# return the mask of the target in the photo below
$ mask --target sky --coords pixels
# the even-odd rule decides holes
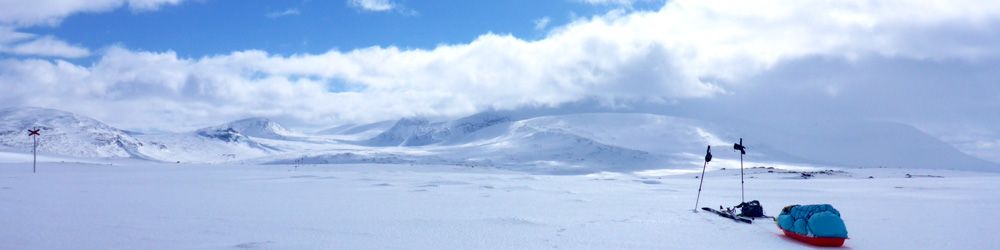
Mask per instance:
[[[410,0],[256,1],[216,0],[47,0],[25,1],[0,0],[0,106],[36,106],[60,109],[90,116],[116,127],[139,130],[185,131],[251,116],[272,117],[291,127],[318,129],[348,122],[371,122],[410,116],[458,117],[485,110],[590,103],[624,111],[636,106],[670,115],[732,117],[777,125],[802,121],[857,120],[891,121],[913,126],[975,156],[1000,163],[1000,46],[1000,2],[963,0],[945,1],[918,0],[848,1],[587,0],[421,1]]]

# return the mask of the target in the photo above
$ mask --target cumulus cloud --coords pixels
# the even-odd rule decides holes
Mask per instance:
[[[90,50],[81,46],[73,45],[52,36],[38,36],[34,34],[16,31],[20,28],[42,25],[57,26],[64,18],[77,13],[89,13],[109,11],[127,5],[132,11],[146,11],[155,10],[164,5],[177,5],[184,0],[37,0],[33,1],[0,1],[0,53],[24,56],[36,56],[74,58],[90,56]]]
[[[108,48],[92,65],[79,65],[61,60],[13,59],[0,60],[0,84],[11,91],[0,93],[0,105],[32,105],[60,108],[92,115],[116,125],[128,127],[162,126],[166,129],[187,129],[251,115],[286,117],[312,124],[330,124],[341,121],[370,121],[414,115],[462,115],[488,108],[511,108],[526,105],[557,105],[589,98],[669,103],[737,96],[754,81],[747,80],[772,71],[777,67],[806,58],[826,58],[848,62],[874,57],[916,61],[929,60],[963,60],[979,62],[997,58],[999,4],[958,1],[944,5],[931,1],[837,1],[747,2],[671,0],[657,11],[612,12],[556,27],[542,39],[528,40],[501,34],[485,34],[466,44],[442,45],[432,49],[403,49],[395,47],[373,47],[354,50],[285,56],[254,50],[195,58],[180,57],[172,52],[136,51],[120,47]],[[817,90],[825,98],[849,97],[852,89],[835,82],[823,82]],[[836,95],[830,95],[827,89],[836,89]],[[150,120],[164,122],[149,125]]]
[[[120,7],[126,5],[133,11],[144,11],[155,10],[164,5],[175,5],[180,3],[184,0],[32,0],[30,1],[0,1],[0,25],[26,26],[45,25],[57,25],[66,17],[76,13],[91,13],[109,11]]]
[[[382,12],[392,10],[398,6],[390,0],[348,0],[348,5],[363,11]]]

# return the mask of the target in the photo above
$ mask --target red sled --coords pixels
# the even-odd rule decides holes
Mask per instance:
[[[779,227],[784,233],[787,236],[810,245],[816,246],[827,247],[841,247],[846,239],[846,238],[820,237],[812,237],[795,233],[784,229],[779,226]]]

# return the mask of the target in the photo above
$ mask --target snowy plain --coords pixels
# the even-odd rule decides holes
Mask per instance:
[[[771,220],[758,220],[748,226],[705,212],[693,213],[699,173],[653,175],[605,172],[586,175],[544,175],[485,168],[392,164],[285,165],[169,164],[129,160],[84,163],[61,161],[42,162],[34,175],[29,162],[18,162],[8,154],[0,165],[0,248],[9,249],[551,249],[803,249],[810,248],[783,236]],[[747,170],[746,197],[762,201],[767,214],[776,215],[783,206],[793,204],[831,203],[842,212],[851,237],[844,246],[853,249],[986,249],[999,246],[1000,219],[983,215],[1000,208],[1000,174],[942,170],[873,168],[843,169],[803,180],[798,173],[758,168]],[[739,170],[712,170],[706,175],[700,206],[732,206],[739,202]]]

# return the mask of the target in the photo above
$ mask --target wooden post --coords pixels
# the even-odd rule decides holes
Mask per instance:
[[[37,171],[37,138],[36,136],[32,136],[34,142],[33,145],[33,173],[36,173]]]

